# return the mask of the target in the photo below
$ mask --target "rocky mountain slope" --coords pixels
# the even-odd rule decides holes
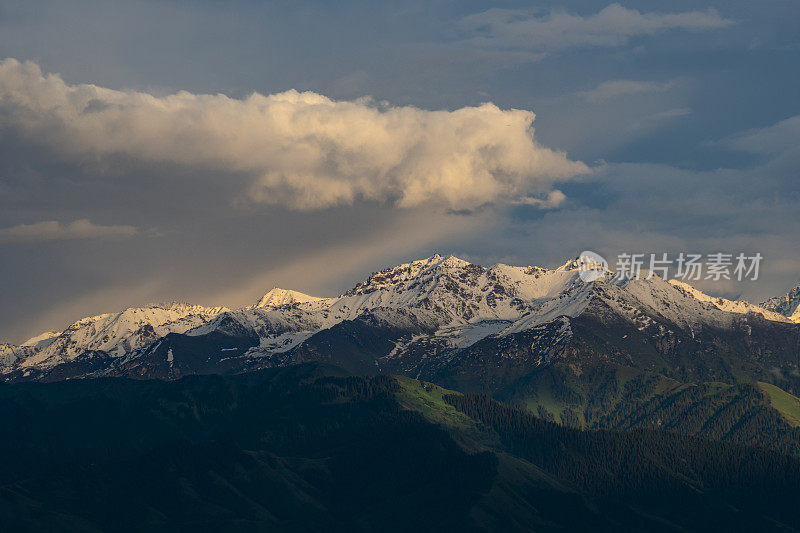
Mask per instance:
[[[796,286],[785,295],[771,298],[761,303],[760,306],[765,309],[775,312],[787,317],[796,322],[800,320],[800,286]]]

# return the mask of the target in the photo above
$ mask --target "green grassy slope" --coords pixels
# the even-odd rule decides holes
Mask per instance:
[[[759,383],[730,384],[715,382],[683,383],[660,374],[609,363],[582,366],[578,371],[571,365],[555,364],[532,373],[494,393],[496,398],[545,419],[571,427],[602,429],[628,429],[641,428],[660,429],[746,444],[772,448],[785,453],[800,455],[800,400],[771,384]]]
[[[777,410],[788,424],[793,427],[800,427],[800,399],[795,396],[784,391],[775,385],[759,382],[757,385],[767,396],[772,407]]]

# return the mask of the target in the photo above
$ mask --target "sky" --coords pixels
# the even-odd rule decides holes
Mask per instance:
[[[78,318],[154,302],[178,301],[235,307],[251,304],[274,285],[327,297],[339,294],[375,270],[442,252],[488,266],[495,263],[556,267],[585,249],[599,252],[612,262],[620,253],[762,253],[758,281],[701,281],[699,287],[715,295],[759,301],[786,292],[800,281],[800,4],[795,1],[655,2],[358,2],[0,1],[0,342],[20,342],[45,330],[62,329]]]

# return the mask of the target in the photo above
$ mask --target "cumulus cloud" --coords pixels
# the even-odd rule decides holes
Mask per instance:
[[[613,47],[623,45],[632,37],[661,33],[673,30],[702,31],[722,28],[732,25],[733,21],[723,18],[714,10],[673,13],[644,13],[613,3],[593,15],[583,16],[554,10],[545,15],[538,15],[525,10],[493,9],[466,17],[461,22],[462,29],[473,34],[473,41],[485,44],[504,47],[544,49],[561,49],[580,46]]]
[[[101,239],[119,237],[129,237],[140,233],[136,227],[125,225],[96,225],[86,218],[65,224],[58,221],[44,221],[31,224],[26,224],[0,229],[0,244],[20,244],[40,242],[85,239]]]
[[[641,94],[666,92],[674,86],[674,82],[659,82],[628,80],[611,80],[600,83],[597,87],[588,91],[582,91],[577,94],[586,100],[593,103],[606,101],[625,96],[629,96]]]
[[[137,161],[174,164],[230,175],[245,175],[250,181],[244,195],[251,202],[309,209],[351,204],[359,199],[387,202],[404,208],[434,203],[458,210],[552,191],[555,183],[589,171],[585,164],[569,160],[564,153],[541,146],[533,139],[533,112],[514,109],[504,110],[491,103],[448,111],[427,111],[412,107],[394,107],[365,100],[335,101],[317,93],[290,91],[269,95],[254,94],[242,99],[182,92],[162,97],[135,91],[118,91],[87,84],[69,85],[59,75],[43,74],[37,64],[9,59],[0,62],[0,124],[23,138],[40,143],[77,160],[122,155]]]

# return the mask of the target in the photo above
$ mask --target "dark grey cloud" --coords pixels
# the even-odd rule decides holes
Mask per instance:
[[[134,236],[139,233],[139,229],[129,225],[96,225],[86,218],[66,223],[62,223],[58,221],[43,221],[30,224],[22,224],[6,228],[0,228],[0,245],[7,244],[18,244],[70,240],[93,239],[103,239]]]
[[[674,87],[675,82],[671,81],[667,82],[660,82],[636,80],[610,80],[599,83],[595,88],[589,90],[576,93],[590,102],[604,102],[618,98],[651,93],[659,93],[667,91]]]
[[[775,125],[764,128],[748,131],[723,140],[719,144],[739,150],[773,157],[778,155],[785,154],[797,157],[800,150],[800,115],[783,120]]]
[[[586,46],[613,47],[624,45],[633,37],[658,34],[676,30],[689,31],[707,31],[731,26],[735,21],[722,17],[716,10],[677,12],[642,12],[613,3],[592,14],[582,16],[559,9],[552,9],[545,14],[525,9],[492,9],[464,17],[459,24],[464,31],[473,34],[468,39],[473,43],[487,46],[552,50]]]

